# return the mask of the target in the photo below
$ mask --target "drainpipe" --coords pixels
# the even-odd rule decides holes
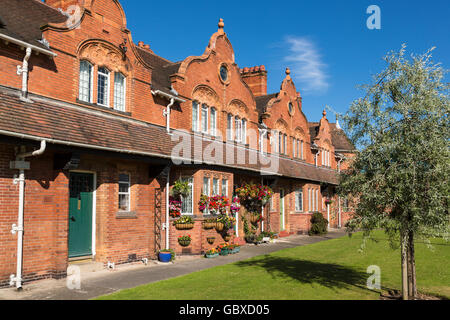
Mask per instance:
[[[170,134],[170,122],[171,108],[175,103],[175,99],[173,98],[171,98],[170,103],[167,107],[167,108],[163,113],[166,118],[166,129],[168,134]]]
[[[11,163],[11,169],[19,169],[19,176],[18,180],[19,186],[19,199],[18,220],[18,224],[13,224],[11,232],[13,234],[18,234],[17,249],[17,266],[16,275],[10,275],[10,285],[13,286],[15,285],[18,290],[22,290],[22,274],[23,252],[24,219],[24,204],[25,182],[25,170],[29,170],[29,163],[25,162],[25,158],[29,157],[33,157],[41,155],[45,152],[46,148],[46,141],[42,139],[40,149],[33,152],[18,154],[16,157],[16,161]]]
[[[28,67],[28,63],[30,56],[31,58],[32,51],[31,47],[27,47],[26,50],[26,54],[23,61],[23,65],[21,66],[17,66],[17,75],[22,75],[22,91],[21,100],[25,100],[28,101],[27,97],[28,95],[28,74],[29,72]]]
[[[170,185],[170,167],[167,175],[166,190],[166,221],[165,225],[166,233],[166,248],[167,250],[170,249],[169,236],[170,230],[169,211],[170,211],[169,204],[169,197],[170,189],[169,191]]]

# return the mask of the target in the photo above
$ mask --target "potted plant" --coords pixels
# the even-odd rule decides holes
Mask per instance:
[[[171,249],[163,249],[158,252],[159,261],[164,263],[168,263],[174,260],[175,260],[175,252]]]
[[[219,256],[219,251],[216,249],[212,249],[208,251],[207,251],[205,255],[206,258],[215,258]]]
[[[173,197],[178,198],[181,196],[183,197],[187,197],[190,194],[191,190],[190,186],[188,181],[178,180],[174,183],[174,184],[171,192]]]
[[[179,219],[175,221],[173,223],[175,227],[179,230],[189,230],[194,228],[194,223],[195,223],[193,218],[189,216],[184,216]]]
[[[227,230],[233,229],[236,222],[236,219],[233,217],[225,213],[224,214],[220,214],[217,219],[216,229],[218,232],[222,232],[223,230]]]
[[[237,197],[234,197],[230,206],[230,212],[234,215],[240,211],[241,206],[239,197],[235,196]]]
[[[207,237],[207,242],[211,245],[213,245],[216,239],[215,237]]]
[[[229,253],[228,243],[223,244],[219,245],[218,249],[221,256],[225,256],[229,255],[230,251]]]
[[[178,239],[179,244],[184,247],[185,247],[189,246],[192,240],[192,239],[190,235],[186,235],[184,236],[180,236]]]

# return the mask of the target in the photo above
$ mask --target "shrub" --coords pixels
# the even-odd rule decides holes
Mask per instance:
[[[324,235],[328,233],[328,220],[325,219],[321,213],[317,212],[315,212],[312,217],[311,220],[312,225],[310,230],[309,233],[310,236],[317,235]]]

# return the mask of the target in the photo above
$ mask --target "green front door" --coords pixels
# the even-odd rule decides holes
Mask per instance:
[[[283,189],[281,189],[280,192],[280,231],[284,231],[285,229],[285,193]]]
[[[69,224],[69,258],[88,256],[92,255],[92,230],[93,208],[93,174],[77,173],[71,173],[70,176]]]

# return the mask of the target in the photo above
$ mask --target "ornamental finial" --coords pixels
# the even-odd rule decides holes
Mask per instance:
[[[225,26],[224,21],[222,18],[220,18],[218,26],[219,28],[219,32],[222,33],[225,31],[223,30]]]

